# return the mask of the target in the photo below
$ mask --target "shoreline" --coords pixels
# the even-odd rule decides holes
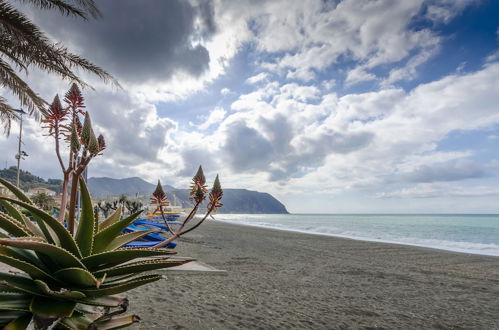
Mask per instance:
[[[130,312],[138,314],[143,320],[133,329],[305,329],[492,329],[498,326],[497,301],[499,294],[499,259],[495,257],[474,255],[402,245],[361,241],[329,236],[313,235],[230,224],[212,220],[178,241],[178,255],[193,257],[218,269],[226,270],[226,274],[165,274],[168,278],[129,292]]]
[[[241,223],[223,220],[211,219],[212,222],[228,223],[229,224],[239,226],[243,226],[260,228],[268,230],[272,230],[290,232],[301,234],[318,236],[327,237],[331,237],[343,239],[367,242],[385,244],[391,244],[395,245],[406,246],[429,249],[433,250],[467,254],[482,256],[494,257],[499,258],[499,255],[485,253],[481,253],[477,250],[454,249],[420,244],[410,243],[406,243],[395,241],[390,241],[381,239],[377,239],[365,237],[355,237],[344,235],[333,234],[327,233],[321,233],[310,231],[292,229],[288,228],[276,227],[255,224],[245,223]]]

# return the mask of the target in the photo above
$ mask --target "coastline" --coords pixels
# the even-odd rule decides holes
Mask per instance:
[[[239,223],[235,221],[225,220],[212,220],[212,222],[226,223],[238,226],[256,227],[268,230],[273,230],[290,232],[309,235],[316,235],[320,236],[354,240],[358,241],[362,241],[375,243],[388,244],[423,248],[435,250],[476,255],[495,257],[499,258],[499,255],[485,252],[482,250],[475,250],[455,248],[451,248],[443,246],[434,245],[395,241],[365,237],[357,237],[345,235],[328,233],[323,233],[311,231],[274,226],[270,226],[258,224],[244,223]]]
[[[413,246],[365,241],[231,224],[219,221],[209,222],[179,241],[178,251],[179,255],[192,257],[226,271],[226,275],[202,274],[171,274],[165,279],[130,292],[130,311],[138,314],[143,319],[134,329],[235,329],[272,329],[276,328],[297,329],[354,329],[365,328],[406,329],[410,328],[441,329],[492,329],[499,324],[497,313],[497,297],[499,293],[499,258],[466,254]]]

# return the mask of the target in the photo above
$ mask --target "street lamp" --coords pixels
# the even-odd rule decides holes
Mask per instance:
[[[27,113],[21,109],[13,109],[13,111],[18,114],[14,114],[20,121],[20,129],[18,147],[18,153],[14,156],[17,160],[17,176],[16,185],[18,189],[20,185],[20,162],[21,158],[26,159],[23,157],[27,157],[29,155],[27,153],[21,150],[22,140],[23,115]]]

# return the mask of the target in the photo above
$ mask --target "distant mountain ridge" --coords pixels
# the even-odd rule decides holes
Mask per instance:
[[[261,214],[285,214],[289,213],[283,204],[270,194],[242,189],[224,189],[224,195],[222,200],[223,206],[218,213]],[[93,177],[88,179],[88,186],[92,196],[100,198],[114,196],[116,197],[122,194],[133,197],[137,195],[142,196],[149,196],[157,186],[140,178],[136,177],[121,179],[115,179],[104,177],[97,178]],[[189,191],[186,189],[177,189],[169,185],[162,185],[170,201],[176,200],[178,205],[187,208],[191,206],[189,199]]]
[[[143,195],[150,195],[157,186],[138,177],[133,177],[121,179],[116,179],[105,177],[90,177],[87,182],[90,191],[94,197],[99,197],[118,196],[123,194],[128,196]],[[174,190],[174,187],[167,185],[163,185],[164,191]]]

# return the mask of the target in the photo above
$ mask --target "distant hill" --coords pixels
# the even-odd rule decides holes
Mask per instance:
[[[284,205],[274,197],[268,193],[264,193],[242,189],[224,189],[224,194],[222,199],[223,207],[217,212],[222,213],[257,214],[285,214],[289,213]],[[166,193],[169,199],[172,200],[174,194],[178,203],[187,208],[191,205],[189,201],[189,190],[174,190],[172,191],[167,191]]]
[[[123,194],[128,196],[143,195],[149,196],[155,189],[156,185],[148,182],[138,177],[134,177],[121,179],[116,179],[105,177],[92,177],[88,179],[88,187],[93,197],[99,197],[118,196]],[[163,185],[164,191],[174,190],[174,187],[167,185]]]
[[[224,189],[224,195],[222,200],[223,206],[219,211],[221,213],[258,213],[262,214],[281,213],[288,213],[285,206],[270,194],[242,189]],[[114,179],[105,177],[97,178],[92,177],[88,179],[88,183],[89,189],[93,197],[103,198],[112,196],[116,197],[123,194],[132,197],[137,195],[149,197],[157,186],[137,177],[122,179]],[[177,189],[168,185],[162,185],[170,201],[176,200],[177,205],[187,208],[191,207],[188,190]]]
[[[20,188],[25,191],[27,191],[32,188],[43,187],[60,193],[61,188],[62,184],[62,180],[58,179],[50,179],[46,180],[40,177],[34,175],[27,171],[20,170]],[[17,168],[13,166],[0,170],[0,177],[16,185],[17,173]]]

